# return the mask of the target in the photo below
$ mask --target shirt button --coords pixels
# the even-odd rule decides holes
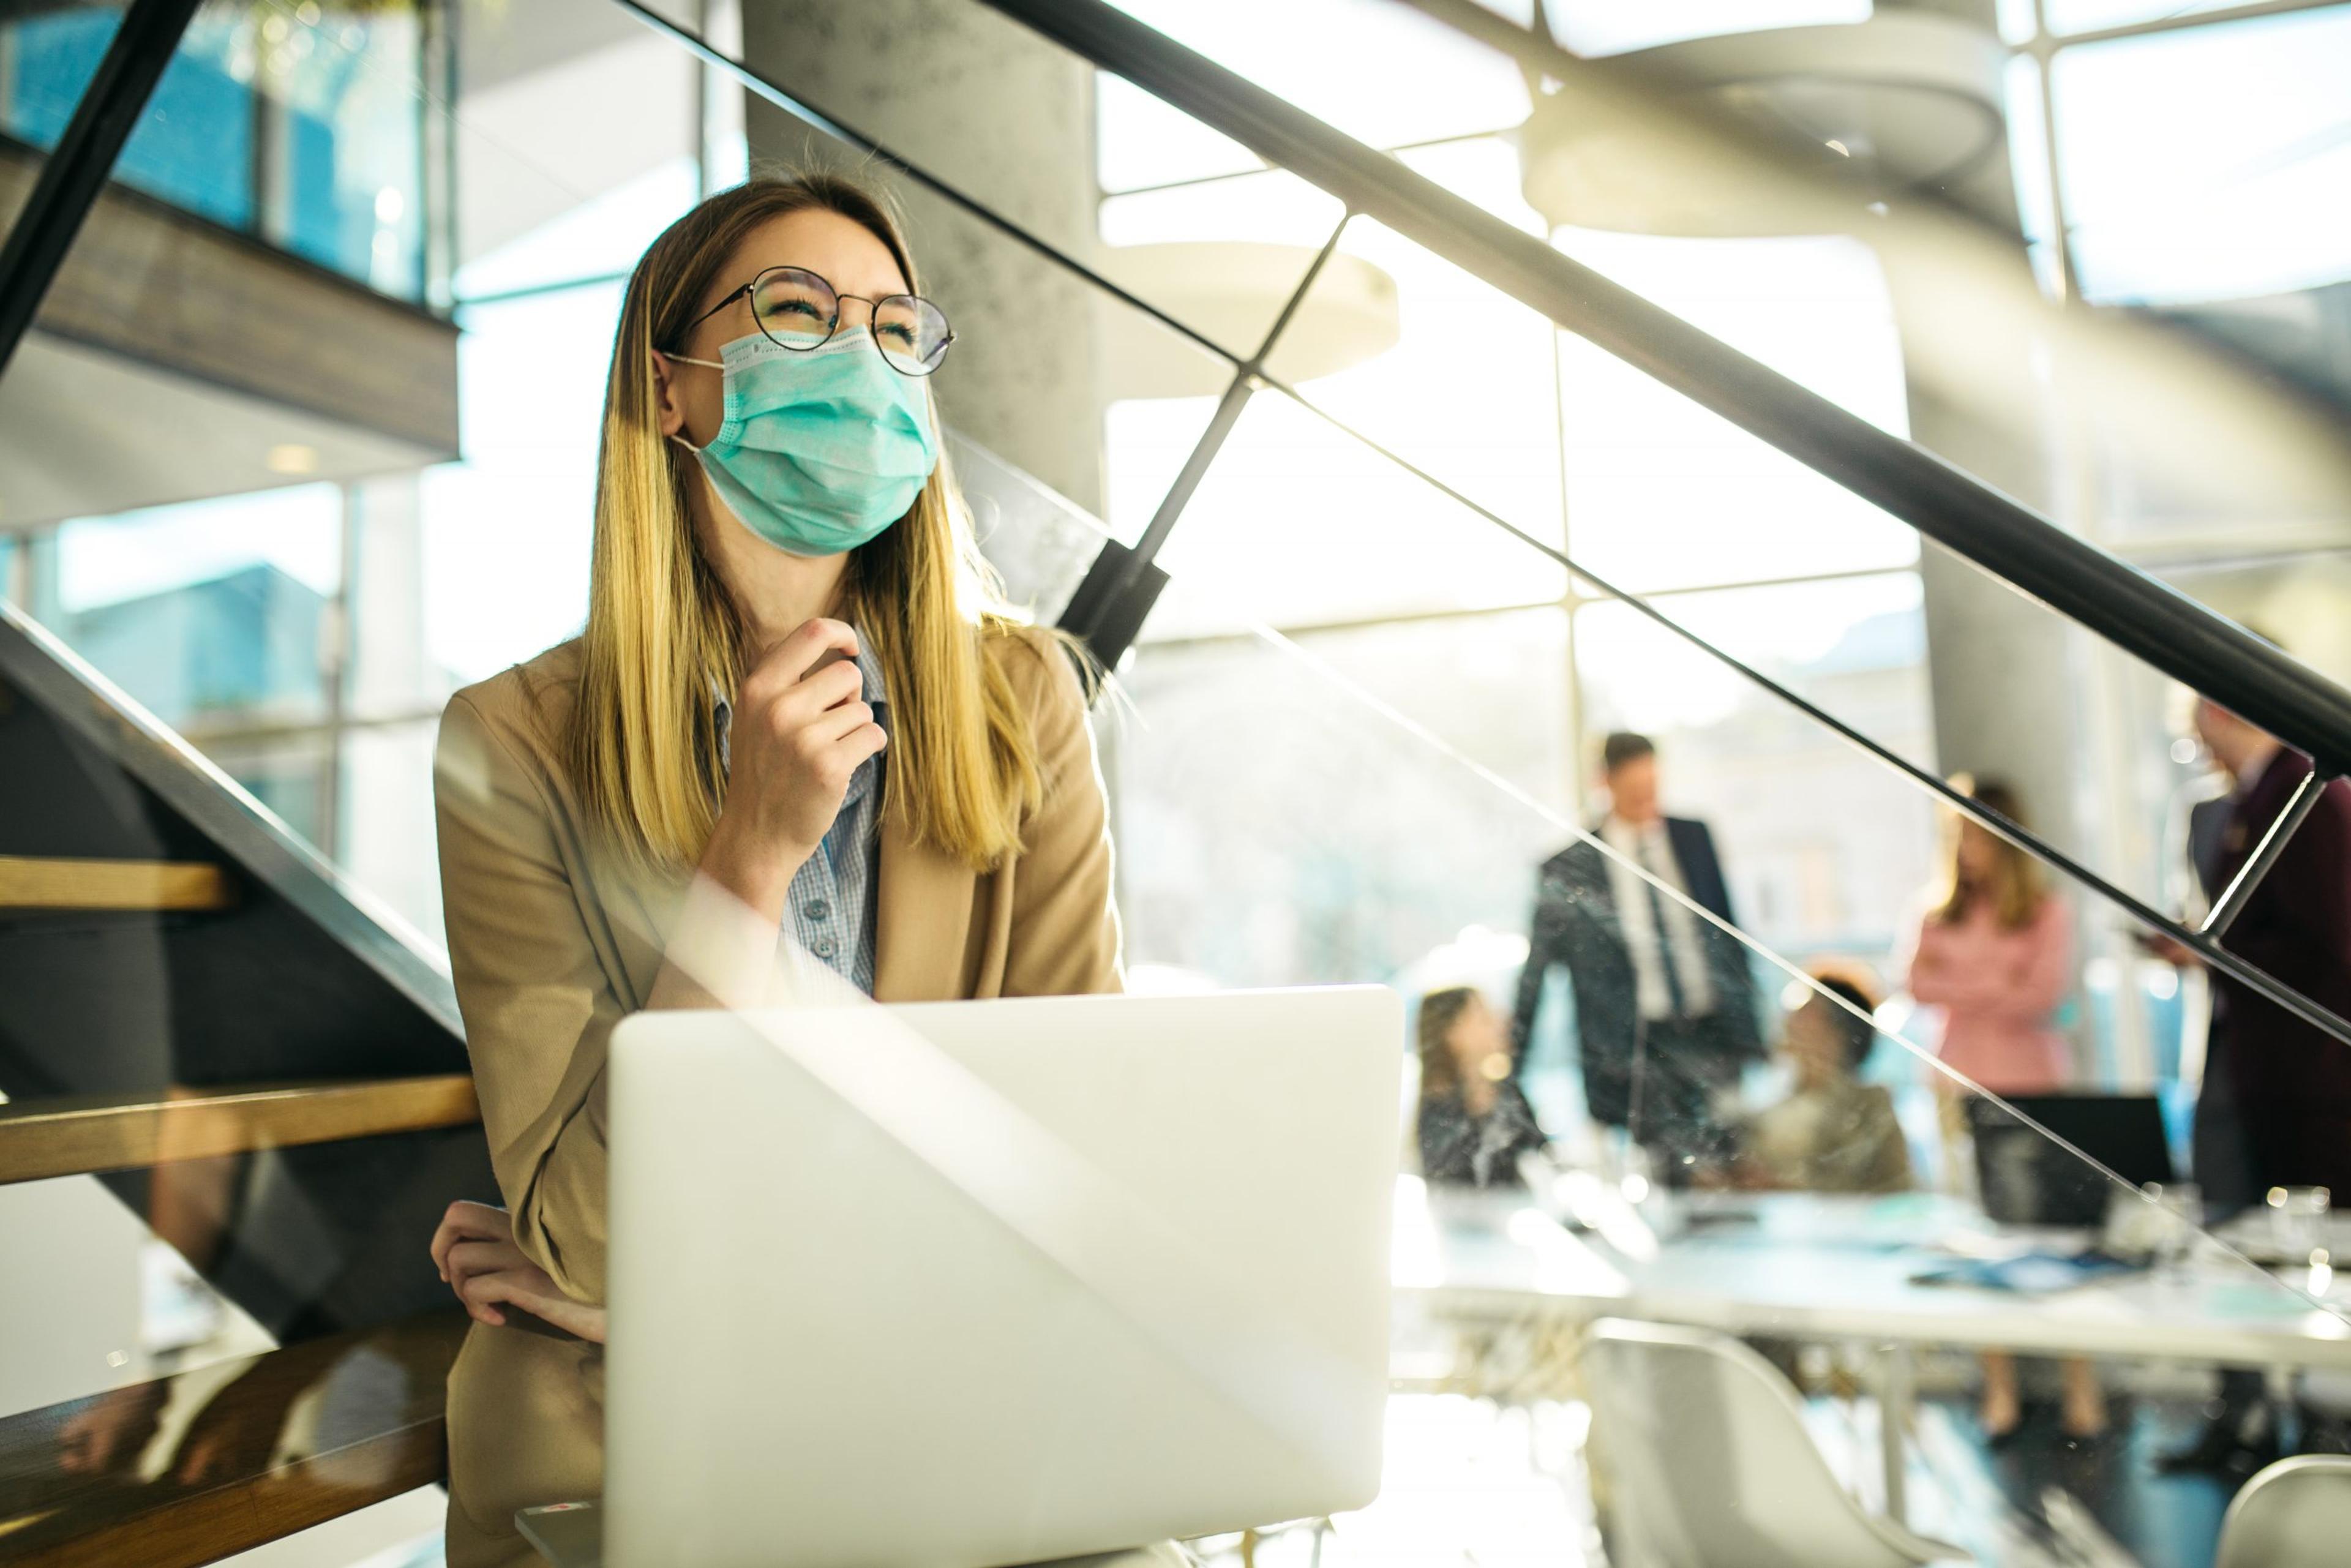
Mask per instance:
[[[805,906],[803,913],[806,918],[811,921],[821,922],[829,917],[831,911],[829,904],[821,898],[811,902]]]
[[[835,946],[830,938],[820,938],[811,945],[811,950],[819,959],[829,960],[834,956]]]

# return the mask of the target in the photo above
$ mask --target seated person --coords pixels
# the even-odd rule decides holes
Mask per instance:
[[[1759,1188],[1848,1193],[1904,1191],[1912,1186],[1912,1170],[1906,1140],[1886,1087],[1861,1082],[1857,1072],[1876,1042],[1876,1030],[1867,1019],[1875,1000],[1854,978],[1817,970],[1811,977],[1819,987],[1859,1009],[1860,1017],[1812,990],[1784,1017],[1781,1047],[1794,1074],[1794,1088],[1786,1099],[1755,1115],[1745,1130],[1739,1166],[1740,1186]]]
[[[1522,1188],[1518,1156],[1542,1149],[1547,1140],[1514,1079],[1505,1019],[1475,987],[1463,986],[1431,991],[1421,999],[1418,1017],[1419,1098],[1416,1130],[1424,1175],[1430,1182]]]

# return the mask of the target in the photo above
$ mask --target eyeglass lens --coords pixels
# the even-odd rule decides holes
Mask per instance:
[[[762,274],[753,287],[751,299],[755,320],[764,333],[784,348],[799,351],[811,350],[830,340],[841,322],[841,299],[828,282],[817,274],[793,267],[778,267]],[[872,335],[877,348],[893,368],[906,375],[927,376],[941,363],[952,337],[945,316],[935,305],[914,295],[894,295],[872,304]]]

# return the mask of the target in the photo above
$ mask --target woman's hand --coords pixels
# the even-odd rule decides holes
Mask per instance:
[[[462,1199],[451,1205],[432,1240],[431,1252],[440,1276],[449,1283],[471,1317],[486,1324],[502,1327],[507,1321],[501,1305],[516,1307],[580,1338],[600,1343],[605,1339],[605,1310],[578,1302],[566,1296],[545,1271],[530,1261],[514,1242],[510,1218],[507,1210]]]
[[[703,868],[727,883],[729,867],[760,866],[787,879],[813,854],[838,815],[854,768],[883,748],[886,737],[862,697],[856,633],[844,622],[820,618],[808,621],[764,654],[743,679],[731,722],[729,775],[725,806]]]

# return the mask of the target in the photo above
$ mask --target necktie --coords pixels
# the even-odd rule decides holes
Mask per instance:
[[[1663,875],[1655,855],[1652,834],[1645,831],[1639,836],[1640,860],[1650,875],[1644,880],[1672,1017],[1678,1019],[1688,1015],[1686,994],[1677,966],[1675,945],[1671,939],[1665,904],[1658,887]]]

